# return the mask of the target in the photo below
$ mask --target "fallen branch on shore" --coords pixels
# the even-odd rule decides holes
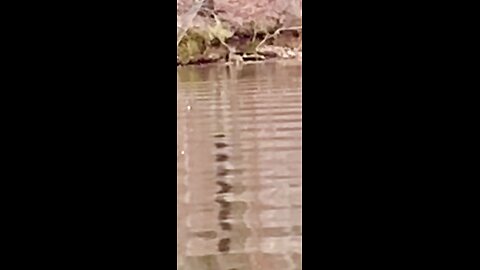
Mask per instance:
[[[274,38],[279,35],[282,31],[286,31],[290,30],[294,31],[298,31],[302,30],[302,26],[295,26],[293,27],[282,27],[276,30],[273,34],[267,33],[263,40],[257,45],[255,50],[258,51],[259,48],[267,41],[272,38]],[[301,48],[301,43],[299,47]]]

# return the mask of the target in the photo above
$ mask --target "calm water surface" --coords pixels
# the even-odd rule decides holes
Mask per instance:
[[[266,269],[270,270],[301,269],[302,243],[302,78],[300,65],[260,64],[237,68],[220,66],[177,68],[178,85],[177,92],[177,269],[188,270],[229,270]]]

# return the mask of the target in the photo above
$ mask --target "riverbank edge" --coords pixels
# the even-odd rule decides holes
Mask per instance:
[[[188,29],[178,43],[177,50],[177,66],[195,65],[211,63],[233,63],[256,62],[274,59],[297,59],[301,61],[302,53],[302,31],[301,27],[287,28],[277,27],[268,29],[265,31],[256,31],[252,28],[243,28],[231,33],[227,29],[197,28]]]

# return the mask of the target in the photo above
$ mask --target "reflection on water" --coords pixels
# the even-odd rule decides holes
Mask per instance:
[[[188,270],[229,270],[266,269],[270,270],[301,269],[302,242],[302,155],[302,118],[301,65],[259,64],[239,68],[219,66],[178,68],[177,100],[177,269]]]

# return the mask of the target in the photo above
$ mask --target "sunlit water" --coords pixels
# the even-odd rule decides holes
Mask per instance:
[[[184,68],[177,68],[178,85],[177,90],[177,269],[188,270],[229,270],[266,269],[270,270],[301,269],[302,239],[302,78],[300,65],[258,64],[239,68],[219,66]]]

